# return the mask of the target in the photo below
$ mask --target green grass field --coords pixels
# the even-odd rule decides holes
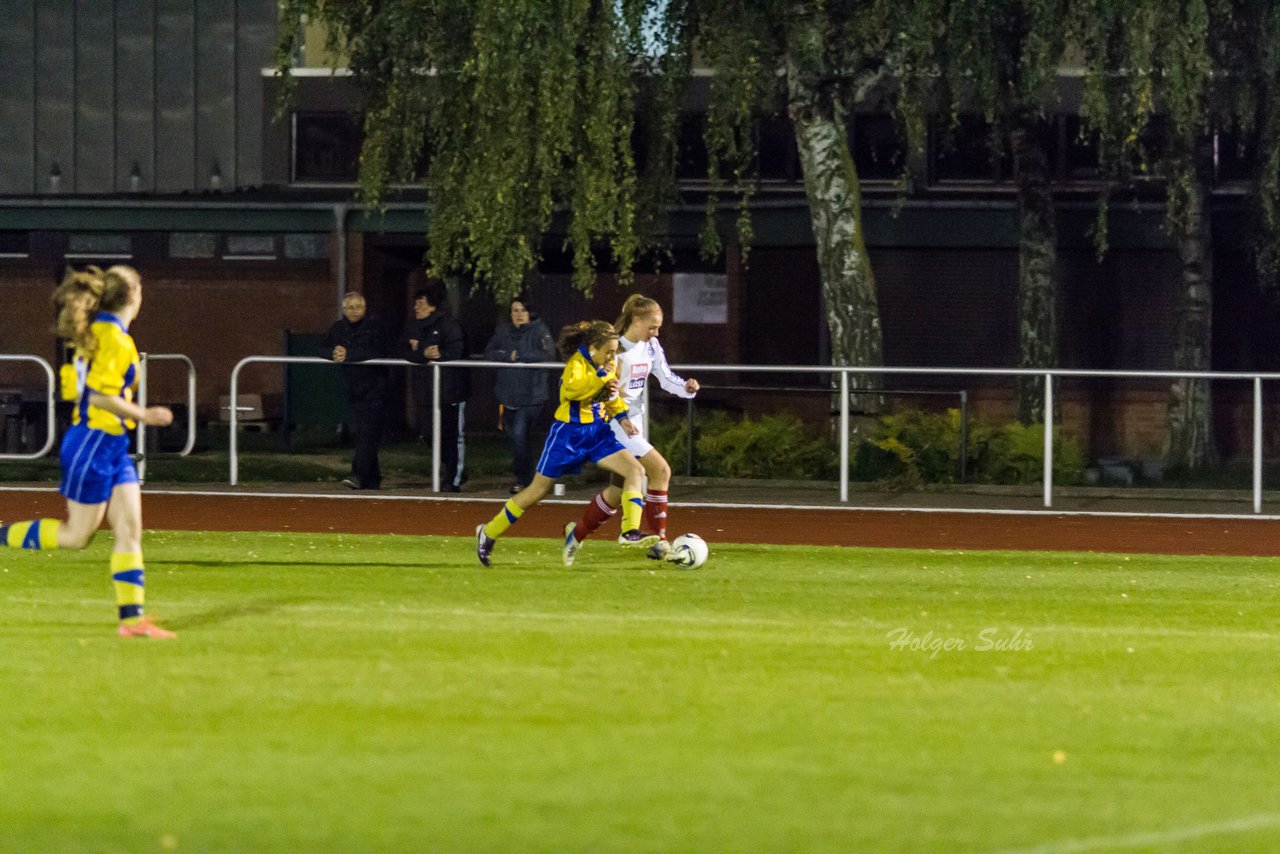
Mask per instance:
[[[553,541],[508,539],[488,572],[475,565],[470,541],[442,538],[156,533],[147,543],[151,613],[181,634],[175,643],[115,639],[106,565],[109,536],[84,553],[0,553],[0,724],[9,742],[0,763],[0,850],[7,852],[288,851],[995,851],[1274,851],[1280,848],[1279,561],[1063,554],[925,552],[714,545],[709,566],[692,573],[660,568],[606,543],[589,543],[573,570],[562,567]]]

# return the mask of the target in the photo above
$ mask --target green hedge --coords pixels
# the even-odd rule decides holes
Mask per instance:
[[[838,441],[788,413],[751,418],[716,411],[697,414],[694,425],[694,474],[701,476],[776,479],[833,480],[839,477]],[[959,409],[942,413],[908,410],[877,418],[864,436],[852,438],[851,478],[861,481],[879,481],[902,485],[958,482],[961,435]],[[1022,484],[1039,482],[1042,477],[1043,425],[1014,423],[992,425],[971,421],[969,426],[966,482],[996,484]],[[688,435],[686,419],[654,419],[650,424],[651,440],[679,475],[685,473]],[[1065,485],[1081,482],[1085,462],[1078,442],[1060,428],[1055,428],[1054,481]]]
[[[909,410],[880,417],[854,451],[852,476],[855,480],[899,482],[904,485],[958,482],[961,447],[961,421],[959,409],[951,409],[943,413]],[[1013,422],[993,425],[970,420],[966,460],[966,482],[991,484],[1026,484],[1042,481],[1044,425]],[[1060,427],[1054,427],[1054,482],[1066,485],[1078,483],[1083,479],[1084,457],[1078,442]]]
[[[791,414],[767,415],[754,419],[748,416],[735,417],[719,411],[698,414],[694,426],[694,473],[699,476],[777,479],[835,479],[838,475],[838,449],[830,438],[820,434]],[[686,419],[655,420],[650,423],[650,439],[679,475],[685,472],[688,434]]]

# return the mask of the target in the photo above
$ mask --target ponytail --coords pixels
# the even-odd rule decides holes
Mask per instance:
[[[598,347],[606,341],[617,338],[618,334],[608,322],[598,321],[584,321],[566,326],[561,330],[557,346],[563,358],[568,359],[580,347],[585,345],[589,348]]]
[[[624,335],[636,317],[648,315],[660,310],[660,306],[657,301],[638,293],[633,293],[627,298],[622,306],[621,313],[615,325],[615,329],[619,335]]]
[[[93,318],[100,308],[105,287],[102,270],[91,265],[81,272],[68,267],[61,284],[55,289],[52,300],[58,311],[55,329],[57,335],[71,342],[77,350],[91,356],[96,348],[96,339],[89,333]]]

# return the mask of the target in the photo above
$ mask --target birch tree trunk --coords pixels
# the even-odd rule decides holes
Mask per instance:
[[[1011,138],[1017,173],[1017,193],[1019,217],[1019,289],[1018,294],[1019,368],[1045,369],[1058,367],[1056,308],[1056,220],[1047,155],[1033,132],[1024,123],[1012,131]],[[1025,424],[1042,423],[1045,418],[1043,377],[1019,377],[1017,385],[1018,419]]]
[[[849,151],[844,110],[826,86],[832,76],[826,67],[821,22],[809,3],[793,3],[788,23],[786,69],[789,109],[796,137],[817,251],[833,365],[881,366],[884,358],[876,286],[865,245],[859,179]],[[852,375],[850,386],[856,389],[879,389],[882,385],[880,375]]]
[[[1211,368],[1212,283],[1213,278],[1210,216],[1206,206],[1206,179],[1194,146],[1174,164],[1171,192],[1182,192],[1181,206],[1186,209],[1177,219],[1175,239],[1182,266],[1180,290],[1175,308],[1173,354],[1175,370],[1207,371]],[[1211,387],[1208,380],[1179,379],[1172,382],[1167,412],[1166,466],[1171,469],[1192,470],[1208,465],[1215,457],[1212,433]],[[1178,173],[1186,175],[1188,180],[1179,179]]]

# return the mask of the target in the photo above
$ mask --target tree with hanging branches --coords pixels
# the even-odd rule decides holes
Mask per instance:
[[[567,244],[573,249],[575,285],[589,292],[599,252],[607,246],[624,282],[641,252],[655,245],[666,206],[676,199],[675,169],[678,120],[694,58],[713,72],[705,136],[709,165],[704,252],[715,254],[729,236],[746,252],[752,236],[749,209],[757,178],[755,124],[766,113],[783,109],[793,122],[811,213],[835,365],[880,365],[883,353],[875,282],[865,246],[858,175],[849,153],[846,120],[850,108],[883,76],[893,5],[889,0],[560,0],[432,0],[372,3],[361,0],[284,0],[283,21],[307,19],[325,24],[334,53],[344,54],[366,97],[366,120],[359,181],[362,199],[377,206],[399,182],[424,182],[429,206],[429,261],[436,274],[464,272],[502,298],[519,290],[558,214],[567,216]],[[737,233],[721,234],[717,213],[724,195],[738,199]],[[287,76],[295,33],[286,25],[277,46],[278,71]]]
[[[1262,284],[1275,286],[1277,154],[1276,141],[1277,53],[1280,49],[1280,14],[1270,0],[1075,0],[1070,30],[1085,59],[1082,115],[1098,139],[1102,168],[1109,185],[1122,184],[1147,162],[1166,184],[1167,201],[1166,226],[1183,266],[1175,312],[1174,369],[1201,372],[1211,369],[1212,290],[1212,216],[1208,200],[1212,188],[1213,130],[1232,127],[1264,147],[1257,158],[1258,233],[1254,246]],[[1165,460],[1172,469],[1198,469],[1214,460],[1210,385],[1206,380],[1180,379],[1171,383]],[[1144,133],[1157,113],[1164,117],[1168,137],[1154,157],[1144,147]],[[1098,238],[1104,249],[1106,199],[1104,195]]]
[[[1057,77],[1066,49],[1065,22],[1069,0],[916,0],[902,5],[904,21],[895,50],[902,68],[902,91],[897,108],[912,148],[922,156],[931,119],[953,132],[963,111],[981,113],[990,129],[989,142],[994,157],[1007,150],[1012,154],[1019,222],[1018,365],[1023,368],[1041,369],[1058,367],[1057,320],[1057,227],[1046,135],[1051,110],[1057,97]],[[1045,419],[1043,379],[1025,376],[1018,381],[1018,418],[1027,424]]]
[[[881,366],[883,347],[876,284],[865,242],[860,179],[850,153],[847,121],[854,107],[871,94],[891,70],[887,52],[893,33],[895,4],[883,0],[803,2],[799,0],[690,0],[688,9],[696,55],[713,71],[707,134],[710,188],[709,213],[721,189],[729,188],[739,199],[738,237],[744,248],[750,241],[749,205],[755,180],[753,129],[760,115],[782,107],[791,122],[800,161],[816,247],[833,365]],[[879,377],[855,374],[850,385],[856,389],[880,388]],[[703,242],[714,248],[718,235],[712,234]]]
[[[599,250],[608,251],[625,281],[644,242],[643,226],[656,220],[649,207],[668,201],[676,115],[688,69],[687,43],[681,38],[677,3],[660,16],[643,0],[538,2],[531,0],[424,0],[420,2],[368,2],[364,0],[284,0],[276,66],[287,84],[299,20],[324,24],[331,54],[344,56],[365,97],[364,141],[359,166],[359,197],[376,209],[399,184],[425,185],[429,205],[428,261],[435,275],[465,273],[503,300],[516,293],[538,261],[543,236],[551,230],[553,217],[563,211],[574,260],[574,282],[583,291],[592,288]],[[641,135],[648,168],[638,170],[632,144]],[[636,130],[637,115],[644,117],[643,131]]]

